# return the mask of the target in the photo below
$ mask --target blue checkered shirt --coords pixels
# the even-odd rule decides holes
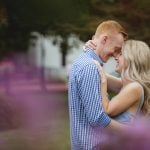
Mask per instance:
[[[106,127],[110,122],[111,120],[104,112],[102,106],[102,100],[100,90],[101,92],[100,85],[100,77],[98,69],[95,63],[93,63],[93,59],[97,61],[101,64],[102,64],[102,60],[95,54],[93,50],[89,49],[86,49],[86,51],[81,53],[81,54],[75,61],[72,66],[69,76],[68,94],[69,100],[69,106],[70,122],[71,144],[71,149],[74,150],[92,150],[98,144],[99,144],[102,138],[102,128]]]

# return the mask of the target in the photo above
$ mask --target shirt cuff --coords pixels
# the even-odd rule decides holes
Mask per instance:
[[[106,127],[110,124],[111,120],[111,119],[107,114],[103,112],[101,115],[101,117],[99,121],[99,123],[101,127]]]

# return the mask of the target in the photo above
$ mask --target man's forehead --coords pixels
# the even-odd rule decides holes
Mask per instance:
[[[124,38],[122,34],[120,33],[116,34],[115,33],[113,40],[114,43],[116,47],[122,47],[122,46],[124,43]]]
[[[121,47],[124,42],[124,36],[120,33],[118,34],[117,35],[118,44],[119,43],[120,43]]]
[[[116,42],[115,49],[117,51],[121,51],[122,48],[124,44],[124,39],[123,41],[119,40],[121,41]]]

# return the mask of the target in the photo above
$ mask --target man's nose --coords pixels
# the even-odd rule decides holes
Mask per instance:
[[[115,60],[119,60],[118,59],[119,54],[114,54],[113,56]]]

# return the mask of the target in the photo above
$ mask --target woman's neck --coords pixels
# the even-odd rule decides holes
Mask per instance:
[[[123,87],[124,87],[130,83],[134,81],[132,81],[124,78],[120,78],[122,79],[122,83]]]

